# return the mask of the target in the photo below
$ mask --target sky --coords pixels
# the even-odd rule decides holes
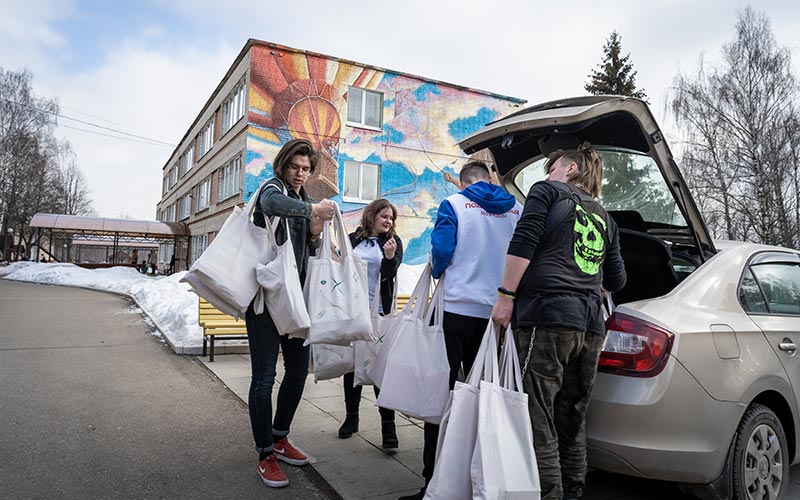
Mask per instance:
[[[0,67],[9,70],[31,70],[35,95],[57,99],[62,109],[56,136],[72,143],[99,216],[155,219],[156,205],[161,195],[162,169],[173,150],[250,37],[524,99],[531,105],[563,97],[583,95],[588,74],[602,61],[602,47],[611,32],[617,30],[637,72],[637,84],[647,92],[652,110],[671,142],[681,135],[667,112],[671,86],[677,73],[694,74],[701,56],[709,65],[717,63],[723,43],[733,38],[737,12],[749,3],[737,0],[678,0],[647,2],[628,0],[586,1],[494,0],[385,1],[315,0],[280,2],[260,0],[85,1],[69,0],[0,0]],[[778,45],[790,48],[796,66],[800,58],[800,12],[791,1],[765,0],[748,4],[769,16]]]

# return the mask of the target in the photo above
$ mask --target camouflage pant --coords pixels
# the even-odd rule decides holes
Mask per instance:
[[[587,467],[586,456],[585,418],[596,374],[598,360],[603,343],[603,337],[576,330],[539,327],[535,329],[535,335],[527,372],[523,374],[523,385],[529,397],[529,406],[542,491],[541,500],[561,500],[581,497],[584,488]],[[514,333],[520,360],[523,366],[529,352],[533,328],[515,328]]]

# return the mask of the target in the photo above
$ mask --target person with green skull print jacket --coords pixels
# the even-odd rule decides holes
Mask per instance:
[[[543,500],[577,499],[582,495],[587,467],[586,454],[585,418],[605,334],[603,315],[603,293],[621,290],[626,280],[624,265],[620,254],[618,228],[596,199],[600,194],[603,172],[602,159],[588,143],[580,144],[573,135],[556,139],[568,149],[557,149],[551,153],[545,167],[547,179],[532,186],[508,249],[504,274],[492,314],[492,319],[503,327],[511,323],[520,358],[524,364],[523,385],[528,396]],[[540,141],[540,147],[545,151],[549,136]]]

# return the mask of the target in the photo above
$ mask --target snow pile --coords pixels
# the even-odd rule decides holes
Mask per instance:
[[[178,282],[186,271],[167,276],[154,277],[142,275],[135,269],[128,267],[117,267],[98,269],[86,269],[67,263],[52,263],[18,262],[10,265],[4,269],[0,269],[0,278],[37,283],[76,286],[105,291],[109,291],[133,296],[144,311],[153,321],[176,350],[202,346],[202,329],[198,323],[198,298],[187,284]],[[425,265],[410,266],[402,264],[398,274],[398,294],[411,294]]]
[[[196,347],[202,345],[202,329],[198,323],[198,299],[189,286],[178,282],[185,272],[156,277],[142,275],[135,269],[128,267],[116,267],[100,269],[86,269],[67,263],[54,263],[17,262],[0,271],[0,278],[37,283],[76,286],[105,291],[109,291],[133,296],[174,347]]]

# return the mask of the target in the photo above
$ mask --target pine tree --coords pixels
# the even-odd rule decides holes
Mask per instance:
[[[587,92],[594,95],[622,95],[647,100],[646,94],[643,89],[636,89],[635,79],[637,72],[633,68],[629,53],[622,57],[621,36],[614,30],[603,47],[604,55],[603,62],[598,65],[599,70],[593,70],[588,76],[591,80],[584,87]]]

